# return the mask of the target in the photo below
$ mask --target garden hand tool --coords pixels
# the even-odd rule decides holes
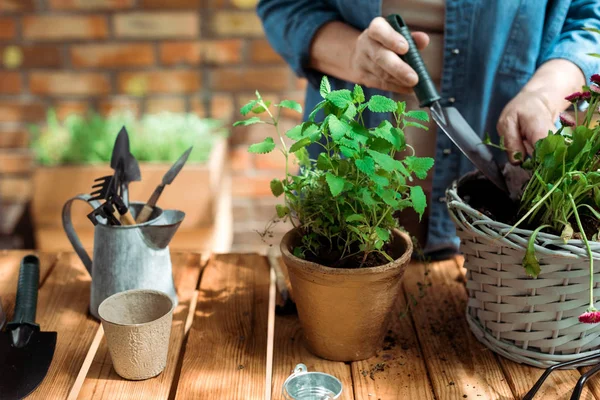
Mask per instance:
[[[111,162],[110,166],[118,173],[119,186],[118,188],[120,197],[121,197],[125,206],[129,207],[128,184],[133,181],[141,181],[141,174],[138,162],[130,152],[129,140],[127,131],[125,127],[122,127],[116,139],[111,158]]]
[[[87,201],[104,200],[106,201],[88,215],[88,217],[96,226],[97,222],[96,216],[100,216],[106,218],[109,225],[134,225],[135,221],[118,193],[119,180],[118,177],[119,173],[115,171],[115,175],[102,177],[95,180],[95,182],[99,182],[92,187],[98,189],[90,194],[92,197]],[[121,218],[117,218],[114,214],[115,208]],[[116,167],[119,169],[122,162]]]
[[[165,174],[162,179],[162,183],[158,185],[136,219],[136,223],[140,224],[147,221],[151,214],[165,186],[171,184],[183,167],[186,162],[193,147],[189,147]]]
[[[43,380],[50,366],[55,351],[57,336],[57,332],[41,332],[39,325],[35,323],[39,277],[39,259],[34,255],[28,255],[22,259],[20,268],[14,316],[12,321],[8,323],[6,331],[0,334],[0,398],[4,400],[20,399],[31,393]]]
[[[493,183],[504,192],[508,193],[508,189],[500,169],[488,147],[482,143],[481,139],[474,131],[455,107],[442,107],[440,103],[441,97],[439,95],[408,28],[402,18],[395,13],[386,18],[389,24],[407,40],[409,47],[408,53],[399,57],[414,69],[418,76],[419,82],[414,89],[416,95],[420,103],[420,107],[429,107],[433,119],[441,129],[473,164]]]

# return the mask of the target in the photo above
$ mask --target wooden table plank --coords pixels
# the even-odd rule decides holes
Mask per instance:
[[[419,283],[424,281],[424,266],[418,265],[408,267],[404,277],[404,292],[412,295],[419,300],[411,314],[429,373],[436,398],[442,400],[447,399],[452,400],[465,398],[504,399],[512,399],[513,395],[501,368],[493,353],[480,344],[468,328],[464,315],[467,297],[461,274],[454,260],[430,264],[428,278],[433,286],[426,290],[425,296],[419,299]]]
[[[264,397],[265,385],[269,277],[269,267],[265,258],[258,255],[245,255],[227,254],[213,257],[203,272],[194,320],[187,340],[181,374],[176,393],[176,399],[259,399]]]
[[[21,259],[26,255],[31,254],[37,254],[40,259],[40,288],[41,288],[58,259],[56,254],[50,253],[40,253],[25,250],[21,251],[0,251],[0,299],[8,322],[12,318],[17,289],[17,285]],[[42,305],[38,300],[38,312]]]
[[[49,370],[44,380],[28,399],[63,399],[67,397],[76,379],[90,346],[99,326],[99,322],[88,314],[91,278],[83,265],[75,254],[63,254],[40,290],[38,296],[38,303],[37,320],[43,331],[58,331],[56,350]]]
[[[587,381],[586,385],[585,385],[587,389],[588,390],[593,394],[596,399],[600,399],[600,375],[596,374],[591,378]],[[588,371],[594,367],[592,366],[588,366],[590,367],[583,367],[579,369],[580,373],[584,373]]]
[[[190,253],[173,253],[172,258],[174,279],[179,299],[179,303],[174,313],[169,348],[167,365],[164,371],[156,378],[140,381],[129,381],[122,378],[114,371],[105,336],[101,341],[100,346],[92,363],[78,398],[85,399],[167,399],[174,379],[185,335],[184,329],[189,310],[190,303],[197,287],[202,264],[200,254]]]
[[[410,315],[407,312],[407,305],[404,295],[404,291],[400,290],[397,302],[390,318],[390,329],[386,336],[383,349],[373,358],[366,360],[352,363],[352,373],[354,384],[355,395],[357,399],[382,399],[389,400],[418,399],[422,400],[435,399],[425,364]],[[412,264],[408,268],[419,267]]]

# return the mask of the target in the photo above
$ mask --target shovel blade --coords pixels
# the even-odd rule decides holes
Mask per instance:
[[[57,332],[38,332],[33,334],[26,346],[20,348],[14,347],[11,332],[8,331],[0,334],[0,398],[4,400],[16,400],[21,399],[28,395],[36,389],[45,377],[50,366],[55,351],[57,336]]]

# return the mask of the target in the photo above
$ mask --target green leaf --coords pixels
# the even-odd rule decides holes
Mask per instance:
[[[302,167],[309,167],[311,164],[308,152],[306,148],[303,148],[296,152],[295,151],[295,155],[299,165]]]
[[[396,149],[400,151],[404,149],[406,144],[405,137],[403,130],[399,128],[394,127],[391,131],[392,133],[396,138],[397,146],[396,144]]]
[[[372,157],[367,156],[362,159],[356,159],[355,162],[356,167],[361,171],[367,175],[374,175],[375,173],[375,163]]]
[[[356,84],[355,85],[353,91],[353,100],[358,103],[361,103],[365,101],[364,91],[363,91],[362,87]]]
[[[600,58],[600,53],[587,53],[588,56],[591,56],[596,58]]]
[[[374,206],[379,204],[371,195],[370,190],[366,188],[364,188],[360,191],[361,193],[362,199],[366,206]]]
[[[368,149],[367,152],[374,160],[379,166],[381,168],[386,171],[391,172],[397,169],[402,167],[401,162],[397,160],[386,154],[378,152]]]
[[[283,183],[278,179],[274,179],[270,182],[270,186],[272,193],[275,197],[279,197],[284,191]]]
[[[482,142],[483,144],[488,145],[492,144],[492,141],[490,136],[488,132],[486,132],[484,138]]]
[[[424,125],[417,122],[411,121],[406,121],[405,119],[404,124],[404,126],[407,127],[414,127],[428,131],[428,127]]]
[[[386,177],[378,175],[377,173],[373,174],[368,177],[376,184],[381,187],[387,187],[389,184],[389,179],[386,178]]]
[[[330,172],[327,172],[326,177],[325,177],[332,195],[332,196],[337,197],[342,191],[344,187],[345,181],[344,179],[336,176]]]
[[[238,121],[233,124],[234,128],[236,126],[246,126],[255,124],[260,123],[265,123],[260,118],[255,116],[245,120]]]
[[[299,113],[302,113],[302,107],[298,102],[291,100],[284,100],[280,102],[278,106],[293,110]]]
[[[373,129],[371,133],[376,137],[386,140],[396,148],[400,148],[400,143],[398,140],[398,136],[394,134],[393,129],[395,129],[392,124],[388,121],[384,119],[377,128]]]
[[[320,85],[320,94],[324,99],[331,91],[331,87],[328,78],[325,76],[323,76]]]
[[[419,215],[419,219],[421,219],[425,210],[427,202],[426,197],[423,190],[420,186],[412,186],[410,189],[410,199],[412,203],[414,209]]]
[[[320,153],[317,159],[316,166],[319,169],[325,171],[332,169],[333,165],[332,167],[331,161],[329,157],[326,153]]]
[[[406,103],[403,101],[398,101],[397,104],[397,109],[396,111],[398,115],[403,115],[406,108]]]
[[[293,251],[293,255],[296,257],[303,259],[305,258],[305,255],[303,249],[300,247],[295,247]]]
[[[266,111],[266,108],[262,105],[257,104],[251,111],[255,114],[260,114]],[[264,104],[267,108],[271,105],[271,101],[268,101],[264,102]]]
[[[267,137],[263,142],[254,144],[251,145],[248,150],[250,153],[263,154],[269,153],[275,148],[275,144],[272,138],[271,137]]]
[[[344,137],[346,133],[350,128],[345,122],[341,121],[334,115],[330,115],[328,118],[328,125],[330,133],[334,140],[339,140]]]
[[[287,137],[293,140],[299,140],[303,137],[302,132],[302,124],[295,126],[287,131],[285,134]]]
[[[398,202],[396,199],[396,193],[392,190],[389,189],[385,190],[376,190],[377,194],[381,197],[384,202],[390,206],[395,208],[398,206]]]
[[[426,111],[420,110],[412,110],[404,113],[405,116],[410,118],[419,120],[425,122],[429,122],[429,115]]]
[[[346,217],[345,221],[348,222],[358,222],[356,221],[366,222],[366,220],[364,216],[360,214],[353,214]]]
[[[432,167],[434,163],[434,158],[424,157],[407,156],[404,161],[407,167],[420,179],[424,179],[427,177],[427,173]]]
[[[326,100],[337,107],[343,109],[345,109],[348,104],[352,103],[352,95],[350,91],[346,89],[342,89],[327,93]]]
[[[538,234],[542,229],[549,227],[549,225],[542,225],[533,231],[528,241],[527,249],[522,261],[523,266],[527,274],[528,275],[535,278],[538,276],[541,271],[540,265],[538,260],[535,254],[535,241]]]
[[[582,29],[588,31],[593,32],[599,34],[600,34],[600,29],[588,27],[585,27]]]
[[[346,109],[343,114],[344,116],[350,120],[351,120],[356,116],[357,112],[357,110],[354,104],[353,103],[349,103]]]
[[[393,112],[397,110],[398,106],[395,101],[384,96],[378,95],[373,95],[370,99],[368,103],[368,107],[370,111],[375,112]]]
[[[337,167],[338,170],[337,175],[340,176],[345,176],[350,170],[350,164],[348,160],[342,159],[343,160],[339,160]]]
[[[345,157],[352,158],[356,156],[358,154],[357,151],[349,147],[342,145],[340,145],[340,151]]]
[[[314,122],[316,115],[318,112],[320,110],[325,107],[325,105],[328,103],[324,100],[317,104],[311,112],[308,117],[308,120]]]
[[[387,242],[390,238],[390,231],[386,229],[384,229],[380,227],[376,227],[375,229],[378,237],[380,237],[378,238],[384,242]]]
[[[257,102],[257,100],[251,100],[240,109],[240,113],[244,116],[248,114],[256,104]]]
[[[287,215],[288,215],[290,210],[289,209],[287,206],[279,204],[277,204],[276,207],[277,215],[279,218],[283,218]]]
[[[359,142],[354,140],[344,137],[340,139],[339,138],[339,143],[344,146],[352,148],[358,151],[360,148]]]
[[[289,150],[290,153],[294,153],[312,143],[312,141],[310,137],[305,137],[303,138],[292,145]]]

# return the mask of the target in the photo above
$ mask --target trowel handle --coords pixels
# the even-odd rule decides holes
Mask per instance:
[[[429,73],[426,67],[418,49],[412,37],[409,29],[399,14],[391,14],[386,19],[391,26],[407,40],[409,48],[405,55],[400,55],[401,59],[414,69],[418,76],[419,80],[418,84],[415,86],[414,91],[419,101],[421,107],[428,107],[433,103],[441,98]]]
[[[39,329],[39,325],[35,324],[40,270],[38,257],[34,255],[28,255],[23,258],[21,262],[17,289],[15,309],[13,320],[6,326],[9,330],[18,325],[27,324]]]

